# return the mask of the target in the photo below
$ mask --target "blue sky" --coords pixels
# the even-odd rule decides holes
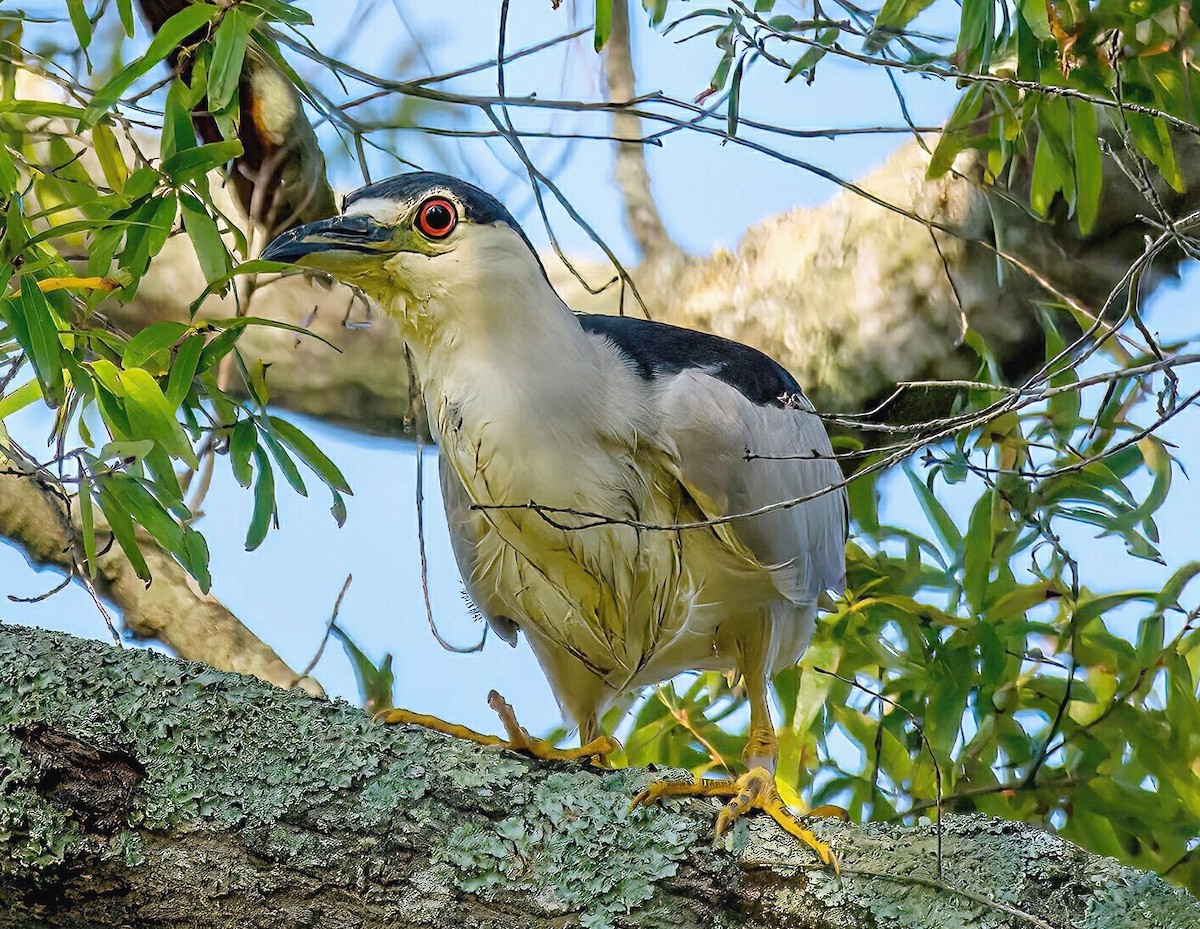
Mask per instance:
[[[552,697],[526,646],[511,649],[493,636],[482,654],[458,655],[442,651],[426,629],[415,546],[415,449],[408,442],[357,435],[310,421],[298,420],[343,469],[355,491],[345,528],[335,527],[321,492],[306,500],[280,491],[281,529],[253,554],[241,548],[252,502],[220,461],[201,525],[213,551],[214,592],[294,667],[305,666],[315,651],[346,574],[354,574],[339,620],[370,655],[395,654],[397,703],[492,731],[496,723],[484,700],[492,687],[505,694],[529,728],[544,731],[559,720]],[[734,247],[748,225],[792,207],[819,205],[837,189],[811,174],[708,136],[677,132],[648,154],[655,190],[670,231],[683,246],[697,254]],[[315,42],[383,75],[415,77],[494,57],[499,2],[474,0],[452,4],[403,4],[403,21],[394,2],[375,2],[368,19],[346,21],[344,4],[306,4],[318,17]],[[763,66],[749,73],[743,91],[743,114],[795,127],[902,125],[896,98],[884,74],[827,60],[819,68],[815,84],[782,83],[780,71]],[[490,189],[513,209],[537,245],[547,245],[519,164],[500,142],[440,139],[433,147],[415,133],[403,133],[395,143],[409,161],[462,175]],[[620,201],[611,184],[611,149],[605,142],[532,143],[531,154],[542,167],[559,166],[554,176],[576,206],[625,260],[635,256],[620,220]],[[635,49],[640,89],[690,99],[703,89],[717,57],[709,38],[678,46],[674,39],[637,28]],[[427,457],[425,498],[432,604],[443,635],[457,643],[474,643],[481,628],[466,612],[441,513],[433,451]],[[590,36],[507,68],[509,94],[537,92],[539,96],[598,98],[599,76]],[[1119,541],[1093,541],[1082,528],[1070,542],[1083,563],[1085,582],[1097,589],[1152,586],[1167,570],[1126,557]],[[852,136],[833,140],[793,140],[783,148],[852,180],[880,163],[903,136]],[[0,618],[105,638],[103,622],[83,591],[69,589],[38,605],[19,605],[0,600]],[[1159,519],[1164,553],[1174,568],[1197,554],[1194,524],[1200,505],[1194,486],[1179,474],[1171,502]],[[550,37],[573,27],[571,3],[552,14],[547,3],[512,4],[509,50]],[[1167,337],[1190,335],[1185,321],[1200,296],[1198,278],[1190,273],[1181,285],[1165,285],[1153,299],[1150,323]],[[915,122],[936,126],[950,110],[958,92],[945,82],[910,76],[902,84]],[[54,576],[29,572],[18,552],[0,545],[0,594],[35,595],[54,585]],[[337,644],[330,644],[315,674],[331,693],[357,699],[349,665]],[[884,484],[885,516],[919,530],[925,525],[901,480]],[[32,448],[50,426],[47,415],[33,409],[7,422],[12,433]],[[583,232],[559,213],[554,217],[560,241],[574,254],[596,253]],[[548,118],[555,130],[605,131],[602,120],[565,114]],[[1196,419],[1191,411],[1172,423],[1165,437],[1184,442],[1185,463],[1198,464],[1185,445]],[[476,114],[437,112],[422,117],[443,125],[481,128],[485,123]],[[482,94],[495,91],[495,72],[486,72],[446,86]],[[337,184],[344,191],[360,182],[357,168],[343,157],[334,161]],[[378,152],[370,157],[374,179],[404,169]],[[407,30],[420,39],[421,53],[398,65],[398,50],[412,49]],[[525,111],[515,115],[528,129],[545,125],[545,117]],[[336,151],[337,141],[327,132],[326,151]]]

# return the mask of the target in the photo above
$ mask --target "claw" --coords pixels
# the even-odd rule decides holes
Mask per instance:
[[[767,813],[786,831],[812,849],[822,862],[837,874],[839,870],[838,861],[830,847],[802,825],[799,819],[780,798],[773,773],[766,768],[756,767],[734,780],[679,782],[668,781],[652,783],[638,793],[630,803],[629,810],[642,806],[648,806],[666,797],[695,796],[714,796],[731,798],[718,814],[714,837],[714,844],[728,831],[735,819],[753,809],[759,809]],[[818,807],[808,815],[833,816],[845,820],[848,816],[845,811],[835,807]]]
[[[511,706],[496,691],[489,693],[489,705],[499,715],[506,730],[507,739],[480,733],[462,725],[450,723],[433,716],[396,708],[382,711],[374,715],[374,721],[390,724],[405,724],[416,725],[488,747],[500,747],[530,755],[543,760],[574,761],[585,759],[601,759],[617,749],[617,741],[605,736],[599,737],[578,748],[570,749],[558,749],[545,740],[532,737],[517,721]]]

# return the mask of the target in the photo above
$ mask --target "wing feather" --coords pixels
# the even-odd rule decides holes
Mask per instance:
[[[749,512],[776,503],[806,497],[840,483],[842,476],[823,425],[801,394],[787,404],[752,403],[739,389],[698,369],[688,369],[663,380],[663,428],[677,448],[680,474],[684,485],[710,517]],[[839,488],[795,506],[731,522],[733,533],[761,565],[771,568],[778,589],[794,602],[812,604],[824,590],[843,591],[845,586],[845,543],[847,535],[847,509],[845,491]],[[793,456],[772,459],[747,456]]]
[[[471,499],[446,455],[439,455],[439,471],[443,502],[453,552],[468,596],[483,615],[492,630],[511,645],[516,646],[518,627],[513,620],[504,615],[504,607],[494,586],[478,582],[485,574],[485,567],[481,562],[481,541],[490,527],[483,512],[471,509]]]

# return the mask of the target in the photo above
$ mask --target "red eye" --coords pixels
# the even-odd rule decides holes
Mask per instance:
[[[454,205],[444,197],[434,197],[424,202],[418,209],[416,223],[418,230],[427,237],[433,239],[442,239],[449,235],[457,225],[458,217]]]

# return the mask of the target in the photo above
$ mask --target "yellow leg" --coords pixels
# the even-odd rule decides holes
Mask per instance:
[[[593,739],[576,749],[558,749],[544,740],[532,737],[517,721],[512,707],[496,692],[492,691],[488,697],[489,706],[498,713],[506,731],[507,739],[480,733],[464,726],[447,722],[437,717],[401,709],[389,709],[376,715],[376,720],[388,724],[403,724],[416,725],[485,746],[506,748],[546,760],[572,761],[605,756],[616,749],[616,741],[604,736]]]
[[[641,805],[647,806],[665,797],[697,796],[731,798],[718,814],[714,840],[719,840],[731,826],[734,820],[750,810],[757,809],[766,812],[787,832],[813,850],[824,864],[838,872],[838,862],[831,849],[806,828],[780,797],[776,784],[774,770],[778,755],[778,744],[767,701],[766,674],[761,673],[744,675],[751,711],[750,729],[743,755],[749,771],[733,780],[697,780],[691,783],[675,782],[656,782],[642,790],[632,801],[631,808]],[[845,811],[835,807],[821,806],[807,815],[836,816],[844,820],[848,818]]]
[[[691,782],[656,782],[643,789],[632,801],[631,808],[641,805],[648,806],[663,798],[687,796],[731,798],[718,814],[713,842],[718,841],[728,830],[735,819],[749,811],[756,809],[768,813],[785,831],[794,836],[814,851],[823,863],[838,872],[837,859],[828,845],[817,838],[783,802],[776,787],[774,773],[763,767],[757,767],[732,780],[698,780]],[[832,815],[824,811],[837,808],[821,807],[807,815]],[[839,818],[845,818],[845,811],[838,810]]]
[[[533,737],[518,723],[513,709],[498,692],[494,690],[489,693],[488,700],[489,705],[499,716],[508,736],[505,746],[513,750],[523,752],[544,760],[561,760],[570,761],[595,758],[602,758],[617,749],[616,741],[606,736],[594,737],[576,749],[558,749],[545,740]]]

